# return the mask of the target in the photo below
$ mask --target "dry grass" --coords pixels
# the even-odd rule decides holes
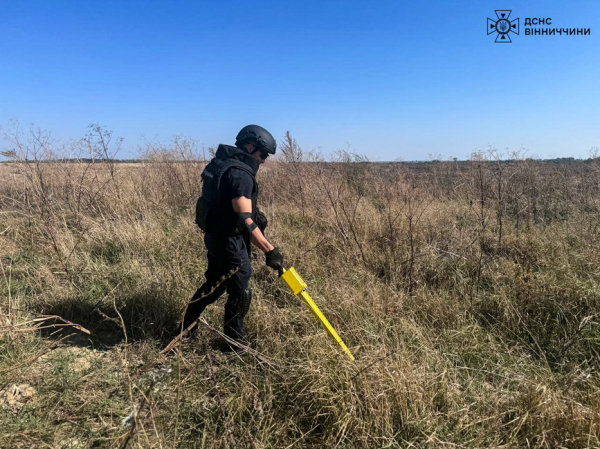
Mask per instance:
[[[261,207],[269,217],[268,235],[308,283],[311,294],[358,359],[352,364],[258,256],[254,263],[255,300],[246,321],[252,348],[260,354],[224,355],[217,350],[222,307],[213,305],[205,314],[198,341],[162,351],[173,337],[187,300],[201,282],[205,264],[204,249],[191,216],[203,163],[182,141],[170,149],[151,148],[140,164],[36,162],[35,158],[0,166],[0,439],[2,447],[320,447],[469,447],[592,447],[600,445],[600,328],[598,324],[600,293],[600,167],[597,160],[559,165],[523,159],[503,163],[478,157],[468,163],[394,164],[353,163],[351,155],[340,154],[336,161],[323,162],[318,155],[303,153],[290,137],[281,157],[260,169]],[[86,149],[109,155],[111,147],[90,136]],[[27,322],[41,315],[58,315],[73,325],[55,326],[65,321]],[[17,148],[21,156],[45,143],[36,147],[26,141]]]

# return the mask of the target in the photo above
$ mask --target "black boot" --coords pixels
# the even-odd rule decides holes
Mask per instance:
[[[226,336],[246,345],[247,343],[245,336],[243,321],[245,316],[249,310],[252,298],[252,288],[247,288],[239,294],[230,295],[225,306],[224,323],[224,332]]]
[[[247,345],[247,340],[246,342],[243,321],[244,318],[237,313],[237,309],[230,308],[228,303],[225,308],[224,321],[224,334],[229,338],[243,345]]]

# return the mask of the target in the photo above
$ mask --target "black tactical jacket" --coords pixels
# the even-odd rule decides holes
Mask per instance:
[[[222,236],[231,236],[239,234],[238,225],[238,216],[233,209],[230,198],[223,194],[228,187],[225,183],[228,177],[224,176],[229,169],[235,168],[244,172],[251,178],[253,185],[251,198],[252,206],[252,218],[256,222],[258,190],[258,185],[255,178],[260,162],[248,153],[236,147],[220,144],[217,150],[216,155],[205,168],[202,174],[203,187],[201,196],[198,200],[196,208],[196,222],[204,232]]]

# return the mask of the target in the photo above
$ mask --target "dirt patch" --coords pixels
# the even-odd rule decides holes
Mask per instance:
[[[0,390],[0,407],[9,409],[16,411],[23,407],[26,402],[36,394],[35,389],[30,384],[25,383],[21,384],[14,384],[6,390]]]
[[[90,368],[94,359],[99,356],[92,350],[81,348],[69,348],[68,350],[74,357],[70,364],[70,368],[74,371],[79,373],[86,370]]]
[[[105,354],[94,349],[75,347],[64,347],[56,350],[51,356],[56,358],[61,352],[63,356],[67,355],[69,359],[69,368],[76,373],[80,373],[87,370],[92,367],[92,363],[96,360],[105,358]]]

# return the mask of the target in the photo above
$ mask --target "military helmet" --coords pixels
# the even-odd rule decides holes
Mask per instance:
[[[262,149],[272,155],[274,155],[276,151],[276,142],[272,135],[265,129],[257,125],[247,125],[241,129],[236,137],[236,141],[235,146],[240,147],[247,142],[255,142]]]

